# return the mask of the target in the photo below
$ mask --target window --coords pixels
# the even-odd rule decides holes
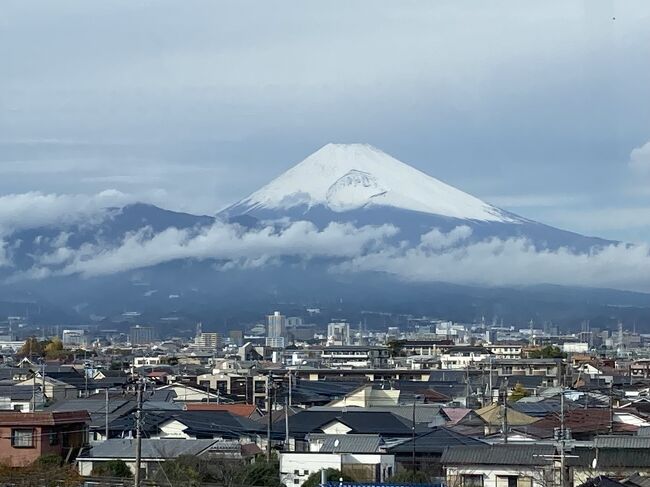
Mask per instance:
[[[483,475],[471,475],[467,474],[462,476],[462,487],[483,487]]]
[[[300,471],[297,469],[295,470],[294,471],[294,475],[300,475]]]
[[[300,480],[296,478],[293,481],[293,482],[295,485],[300,484]]]
[[[516,475],[511,475],[509,476],[497,476],[497,480],[496,487],[532,487],[532,477],[520,477]]]
[[[50,445],[51,446],[59,444],[59,436],[57,432],[56,431],[52,431],[48,433],[49,446]]]
[[[34,448],[34,428],[30,429],[13,429],[11,435],[11,443],[14,448]]]
[[[303,473],[306,477],[307,476],[309,475],[309,470],[304,470]]]

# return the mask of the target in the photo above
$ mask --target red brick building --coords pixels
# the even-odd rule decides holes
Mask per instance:
[[[10,466],[16,467],[28,465],[43,455],[53,454],[58,455],[65,459],[71,459],[76,457],[82,447],[87,444],[88,428],[90,417],[86,411],[62,412],[39,412],[25,413],[0,411],[0,462]]]

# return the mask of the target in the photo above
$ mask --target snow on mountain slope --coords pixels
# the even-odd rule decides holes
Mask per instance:
[[[361,144],[328,144],[247,198],[225,210],[228,214],[244,214],[262,209],[287,209],[302,206],[311,207],[322,205],[335,212],[344,212],[362,208],[389,207],[455,218],[491,222],[520,223],[515,217],[472,196],[442,182],[408,165],[369,145]]]

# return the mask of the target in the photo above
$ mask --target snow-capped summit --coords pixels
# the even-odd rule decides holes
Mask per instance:
[[[247,214],[262,210],[286,210],[303,206],[307,210],[320,206],[337,213],[360,209],[386,207],[454,218],[481,221],[517,223],[517,218],[472,196],[442,182],[396,159],[376,148],[365,144],[328,144],[312,154],[289,170],[246,198],[225,210],[229,214]]]

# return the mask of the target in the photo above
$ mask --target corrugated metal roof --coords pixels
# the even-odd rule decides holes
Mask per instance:
[[[383,441],[379,435],[356,435],[310,435],[310,438],[322,439],[323,442],[319,450],[320,453],[376,453]]]
[[[472,446],[467,446],[451,447],[444,452],[441,459],[441,464],[452,465],[456,465],[460,464],[469,465],[534,465],[536,466],[547,465],[553,461],[547,456],[556,454],[556,450],[554,446],[550,445],[534,445],[510,444],[508,445]]]
[[[597,436],[594,440],[594,446],[597,448],[628,448],[637,449],[650,448],[650,437],[634,436],[606,435],[608,436]]]

